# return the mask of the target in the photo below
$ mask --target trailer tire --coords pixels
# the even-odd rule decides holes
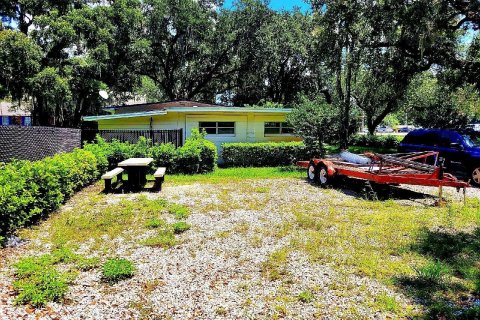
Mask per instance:
[[[310,183],[317,183],[318,179],[318,174],[316,166],[313,160],[309,163],[307,170],[307,178]]]
[[[471,169],[470,173],[471,171],[470,178],[472,179],[472,183],[477,186],[480,186],[480,166],[476,166],[472,168]]]
[[[328,168],[323,164],[318,164],[316,170],[317,168],[317,174],[318,180],[317,180],[320,186],[325,187],[332,183],[331,182],[332,176],[331,178],[328,174]]]

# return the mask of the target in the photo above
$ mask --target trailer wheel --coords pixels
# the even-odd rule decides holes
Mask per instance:
[[[472,181],[475,185],[480,186],[480,167],[475,167],[477,168],[473,168],[471,172],[471,177]]]
[[[319,181],[320,186],[325,187],[330,184],[331,177],[328,176],[328,171],[327,167],[323,164],[319,164],[317,167],[318,183]]]
[[[318,178],[316,166],[314,162],[315,161],[310,161],[309,165],[307,169],[307,178],[310,183],[316,183],[317,181],[317,176]]]

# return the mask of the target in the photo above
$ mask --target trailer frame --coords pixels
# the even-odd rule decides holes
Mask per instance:
[[[324,158],[325,159],[315,158],[309,161],[298,161],[297,165],[301,167],[307,168],[307,178],[311,181],[319,184],[323,186],[330,184],[332,179],[340,176],[367,181],[383,185],[394,185],[403,184],[438,187],[440,200],[442,200],[442,187],[455,187],[458,191],[462,188],[465,196],[466,188],[471,186],[469,182],[459,180],[451,174],[444,172],[443,164],[437,165],[439,162],[439,152],[428,152],[421,152],[383,155],[374,153],[368,153],[364,154],[371,160],[366,164],[358,164],[347,162],[338,157]]]

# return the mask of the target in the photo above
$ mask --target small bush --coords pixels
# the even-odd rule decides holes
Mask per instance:
[[[226,143],[222,144],[223,151],[222,156],[225,167],[260,167],[285,166],[293,164],[297,161],[302,160],[308,160],[310,156],[309,152],[302,142],[269,142],[267,143]]]
[[[102,274],[104,281],[112,283],[117,282],[121,280],[126,279],[133,277],[134,273],[134,268],[133,264],[129,260],[117,258],[107,260],[103,266],[102,270]]]
[[[173,230],[175,234],[179,234],[184,232],[190,229],[191,227],[188,223],[181,221],[182,222],[177,222],[173,224],[172,225]]]
[[[190,216],[190,212],[188,208],[182,205],[178,204],[172,204],[168,209],[169,213],[174,215],[176,219],[180,219],[179,220],[188,218]]]

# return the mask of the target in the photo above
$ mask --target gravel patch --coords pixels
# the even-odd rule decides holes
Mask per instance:
[[[275,250],[289,247],[291,239],[289,235],[276,236],[272,230],[274,226],[294,220],[292,213],[282,211],[286,203],[311,201],[312,194],[320,201],[332,196],[331,190],[325,190],[312,186],[301,180],[281,179],[245,181],[224,185],[196,184],[171,187],[165,185],[161,193],[144,193],[150,200],[159,197],[191,207],[192,214],[186,221],[193,226],[191,230],[177,236],[181,244],[168,249],[139,245],[139,239],[145,239],[155,231],[148,230],[129,241],[122,238],[111,239],[116,255],[133,260],[137,271],[133,278],[112,285],[102,282],[99,269],[80,273],[70,287],[64,303],[49,303],[46,308],[35,310],[27,306],[17,306],[13,305],[14,295],[11,285],[12,271],[8,264],[0,265],[0,319],[250,319],[278,317],[288,319],[343,319],[351,314],[353,308],[360,319],[388,319],[391,315],[372,310],[368,306],[373,296],[384,293],[395,298],[402,307],[412,303],[408,298],[371,278],[339,273],[331,266],[311,262],[304,253],[293,251],[289,253],[286,269],[288,274],[284,279],[272,281],[265,278],[261,266]],[[401,186],[400,188],[416,193],[428,194],[420,199],[426,204],[432,202],[438,189],[426,187]],[[13,260],[25,255],[39,253],[23,248],[1,250],[0,254],[7,254]],[[306,290],[312,291],[314,298],[311,302],[301,302],[296,296]],[[446,188],[445,196],[454,200],[464,199],[462,193],[459,198],[454,189]],[[337,192],[335,201],[356,197],[355,193]],[[128,199],[138,195],[112,195],[109,203],[116,203],[124,198]],[[467,196],[480,198],[480,188],[467,190]],[[419,198],[398,200],[413,206]],[[342,294],[336,288],[340,284],[349,290],[347,294]],[[236,192],[242,188],[249,189],[248,193]],[[225,210],[225,205],[231,205],[233,210]],[[251,193],[257,188],[263,188],[258,192]],[[43,244],[46,251],[49,244]]]

